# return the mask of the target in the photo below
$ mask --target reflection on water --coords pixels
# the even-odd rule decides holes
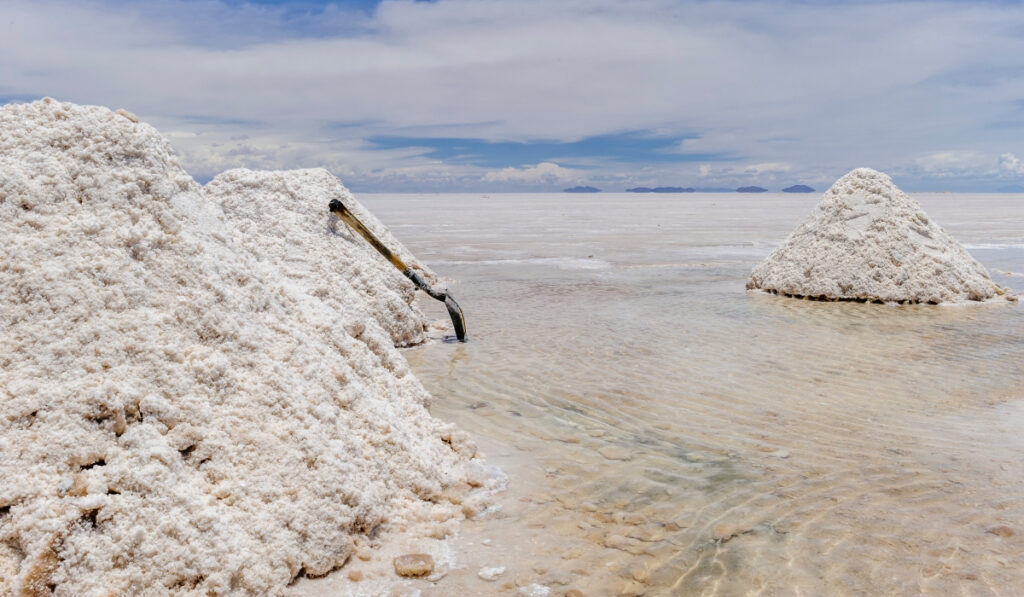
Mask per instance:
[[[969,308],[810,302],[743,292],[747,274],[808,212],[818,197],[709,195],[647,196],[602,194],[595,196],[360,196],[422,259],[457,282],[451,287],[467,315],[471,341],[463,346],[434,342],[405,352],[417,375],[436,398],[431,411],[476,435],[489,460],[509,472],[510,484],[497,515],[464,524],[455,550],[462,565],[436,586],[423,583],[424,594],[497,594],[534,583],[551,586],[553,596],[573,587],[587,594],[782,595],[866,594],[1007,595],[1024,583],[1024,309],[1000,303]],[[1024,200],[1018,197],[939,195],[918,197],[927,211],[990,268],[1002,284],[1023,292],[1024,238]],[[482,566],[506,566],[507,574],[490,583],[476,577]]]

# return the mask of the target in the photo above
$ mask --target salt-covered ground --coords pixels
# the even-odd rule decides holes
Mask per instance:
[[[463,523],[450,548],[453,568],[438,582],[408,581],[424,595],[515,595],[548,587],[554,596],[575,588],[587,595],[909,595],[1006,595],[1024,584],[1024,452],[1020,431],[1024,418],[1024,308],[1003,301],[965,306],[889,305],[803,301],[743,290],[751,272],[811,211],[822,195],[600,195],[360,195],[360,199],[433,268],[458,281],[453,288],[467,314],[472,336],[466,345],[430,343],[404,352],[416,374],[435,397],[433,412],[476,435],[489,463],[499,464],[509,476],[509,490],[498,499],[499,512]],[[1024,197],[1003,195],[911,194],[928,213],[990,271],[996,284],[1024,292]],[[358,586],[327,578],[302,588],[310,595],[359,594]],[[444,309],[424,303],[428,317],[444,320]]]

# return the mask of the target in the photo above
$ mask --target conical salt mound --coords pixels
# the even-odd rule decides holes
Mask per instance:
[[[746,289],[759,289],[784,295],[819,299],[906,303],[959,303],[997,298],[1016,300],[1012,292],[994,283],[985,268],[947,233],[924,213],[919,204],[897,188],[888,176],[869,168],[860,168],[842,177],[828,190],[809,217],[763,262],[753,270]]]
[[[318,293],[288,276],[288,262],[239,229],[180,166],[166,139],[128,113],[47,101],[0,107],[0,595],[281,595],[299,574],[320,575],[346,563],[358,543],[381,531],[405,529],[411,536],[444,536],[465,513],[468,486],[484,483],[470,438],[427,413],[429,396],[380,324],[383,308],[409,307],[402,299],[383,300],[387,278],[370,275],[379,256],[351,254]]]

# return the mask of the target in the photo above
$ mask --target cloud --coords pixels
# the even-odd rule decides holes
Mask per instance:
[[[999,156],[999,168],[1003,171],[1015,176],[1019,176],[1024,175],[1024,163],[1012,153],[1005,153]]]
[[[717,160],[730,160],[735,158],[724,153],[700,153],[680,151],[680,136],[664,137],[644,131],[593,136],[573,141],[489,141],[485,139],[440,137],[375,136],[367,140],[373,149],[391,149],[408,148],[416,150],[422,156],[451,163],[465,163],[492,167],[510,164],[534,163],[553,160],[593,164],[606,164],[610,162],[651,164],[656,163],[678,163]]]
[[[978,175],[992,172],[994,164],[993,156],[977,151],[951,151],[947,150],[933,153],[917,158],[916,164],[920,169],[929,174],[942,177],[969,175]]]
[[[742,171],[747,174],[759,175],[768,174],[777,174],[789,172],[793,169],[792,165],[781,162],[769,162],[765,163],[760,163],[747,166]]]
[[[580,179],[580,173],[575,170],[562,167],[555,163],[543,162],[531,167],[518,168],[510,167],[499,170],[488,172],[484,175],[483,180],[490,183],[506,182],[520,183],[531,186],[548,185],[558,183],[575,182]]]
[[[1013,26],[1023,12],[1017,4],[926,1],[852,3],[652,0],[383,1],[345,8],[339,3],[307,2],[297,8],[239,1],[5,0],[0,27],[0,99],[43,96],[127,108],[162,130],[196,133],[173,138],[189,170],[208,173],[225,166],[250,163],[279,168],[330,164],[365,184],[417,186],[412,173],[467,189],[484,181],[487,172],[546,162],[593,168],[607,180],[686,183],[705,164],[730,187],[772,175],[814,181],[835,177],[860,164],[906,173],[912,181],[998,176],[1010,171],[992,165],[946,169],[933,155],[952,147],[986,156],[1024,152],[1019,131],[998,124],[1022,120],[1024,39]],[[415,152],[414,140],[474,140],[480,148],[507,148],[475,162],[425,143]],[[244,135],[258,152],[240,152],[231,138]],[[636,139],[674,142],[664,147],[631,147]],[[588,139],[608,139],[603,149],[576,145]],[[403,141],[381,149],[369,141],[386,137]],[[513,156],[516,145],[545,151]],[[764,167],[771,164],[789,164],[788,172]]]

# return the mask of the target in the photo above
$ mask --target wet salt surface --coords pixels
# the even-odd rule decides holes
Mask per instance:
[[[601,195],[360,195],[360,199],[435,271],[458,281],[451,288],[466,313],[471,341],[467,344],[432,343],[404,352],[416,374],[435,397],[432,413],[471,432],[486,455],[511,478],[496,513],[464,524],[452,545],[454,567],[438,581],[406,581],[407,589],[427,595],[519,593],[547,585],[555,596],[575,588],[587,595],[885,594],[1006,595],[1024,582],[1024,307],[1001,304],[964,307],[896,306],[814,302],[743,292],[748,274],[811,209],[819,197],[715,195]],[[1024,292],[1024,196],[913,194],[929,215],[971,250],[1001,285]],[[480,577],[481,568],[507,568],[495,581]],[[423,304],[430,317],[446,319],[442,306]]]

